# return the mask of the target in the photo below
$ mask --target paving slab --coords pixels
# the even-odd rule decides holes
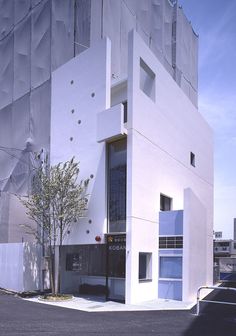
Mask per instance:
[[[70,300],[57,302],[45,301],[40,300],[38,297],[28,298],[23,300],[60,307],[79,310],[89,312],[101,312],[124,311],[140,311],[171,310],[190,310],[195,303],[186,302],[170,300],[156,300],[148,301],[137,304],[125,304],[117,302],[110,301],[106,301],[100,298],[94,297],[74,297]]]

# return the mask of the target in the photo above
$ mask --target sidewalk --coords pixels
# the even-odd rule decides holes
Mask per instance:
[[[105,301],[101,298],[89,296],[83,296],[79,297],[73,297],[73,299],[68,301],[52,302],[47,302],[39,300],[37,297],[24,299],[23,300],[60,307],[78,310],[89,312],[103,312],[126,311],[146,311],[169,310],[188,310],[192,308],[195,303],[186,302],[170,300],[156,300],[144,302],[141,304],[132,304],[132,305],[114,302],[112,301]]]

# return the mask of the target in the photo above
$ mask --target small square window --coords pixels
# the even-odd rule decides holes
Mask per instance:
[[[165,195],[161,194],[160,195],[160,211],[170,211],[172,208],[172,198],[169,197]]]
[[[151,265],[152,255],[153,254],[149,253],[140,252],[139,255],[139,280],[142,281],[149,280],[149,282],[152,278],[152,270]]]
[[[190,153],[190,162],[193,167],[195,167],[195,154],[191,152]]]
[[[140,58],[140,89],[149,97],[154,101],[155,101],[155,74],[147,64]]]

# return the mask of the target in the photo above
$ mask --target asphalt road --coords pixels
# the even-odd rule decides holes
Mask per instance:
[[[102,335],[135,335],[188,336],[232,336],[236,336],[236,308],[229,306],[209,305],[202,303],[202,314],[198,317],[193,315],[191,311],[155,311],[133,312],[105,312],[89,313],[70,309],[60,308],[26,301],[12,295],[7,295],[0,292],[0,336],[11,336],[15,335],[24,336],[50,336]],[[212,296],[219,300],[218,294],[213,293]]]

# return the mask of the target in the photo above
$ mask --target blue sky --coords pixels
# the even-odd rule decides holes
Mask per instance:
[[[223,238],[233,238],[233,218],[236,218],[236,0],[179,0],[179,5],[181,5],[187,17],[191,22],[196,33],[199,34],[199,109],[213,129],[215,138],[215,182],[214,203],[215,211],[214,227],[215,231],[223,231]]]

